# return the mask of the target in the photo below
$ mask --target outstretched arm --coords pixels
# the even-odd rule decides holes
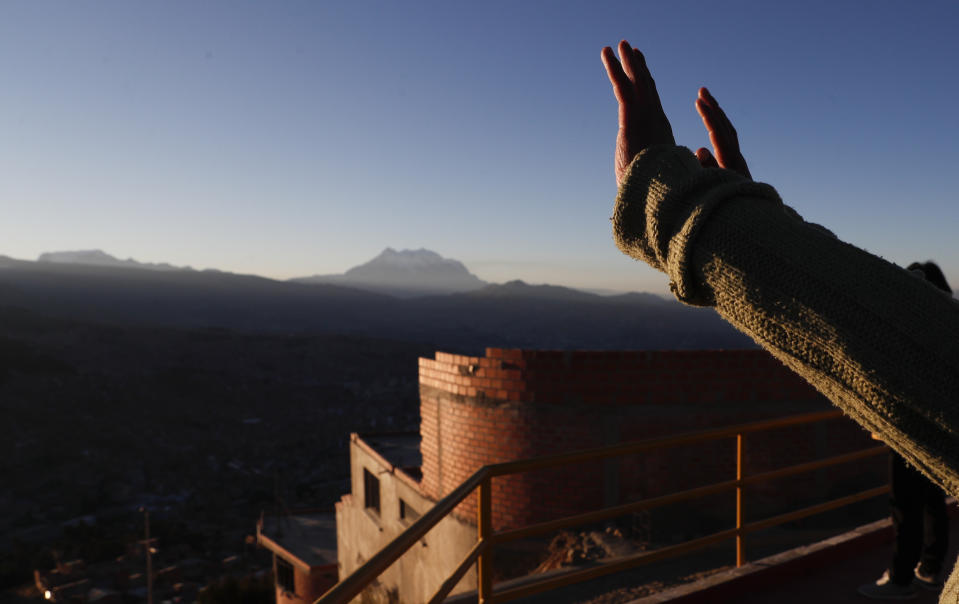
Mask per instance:
[[[867,429],[878,434],[897,451],[955,495],[959,491],[959,306],[953,298],[899,267],[842,241],[806,222],[784,204],[770,186],[750,181],[732,127],[710,95],[702,95],[700,109],[717,151],[717,160],[732,169],[709,170],[687,149],[674,146],[668,138],[633,128],[633,123],[668,125],[645,70],[620,77],[609,48],[602,54],[620,106],[620,131],[617,141],[617,176],[620,186],[613,217],[614,239],[623,252],[666,273],[676,296],[685,303],[714,306],[719,314],[792,368]],[[627,94],[637,88],[648,93],[642,103]]]
[[[620,104],[620,130],[617,138],[616,175],[620,186],[613,217],[614,239],[623,252],[666,273],[677,297],[687,303],[714,306],[719,314],[789,366],[869,431],[879,434],[886,443],[954,496],[959,494],[959,303],[924,280],[880,258],[841,241],[823,229],[810,225],[783,204],[771,186],[751,182],[733,128],[711,95],[701,93],[697,105],[716,151],[716,163],[728,170],[703,169],[711,157],[674,146],[662,126],[666,121],[644,62],[620,74],[610,49],[604,49],[602,56]],[[959,570],[954,570],[940,597],[940,602],[959,602]],[[630,46],[620,43],[620,56]]]

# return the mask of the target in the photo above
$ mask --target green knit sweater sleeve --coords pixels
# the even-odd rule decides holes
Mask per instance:
[[[718,313],[802,376],[866,429],[875,433],[952,494],[959,495],[959,303],[918,276],[840,240],[821,227],[805,222],[795,211],[784,205],[772,187],[750,181],[727,170],[703,169],[689,149],[659,145],[645,150],[631,163],[617,197],[613,219],[614,240],[623,252],[667,274],[674,294],[684,303],[715,307]]]

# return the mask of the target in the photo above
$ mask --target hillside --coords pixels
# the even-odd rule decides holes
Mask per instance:
[[[167,527],[158,562],[194,558],[218,560],[244,552],[244,543],[262,509],[273,510],[280,501],[289,506],[329,506],[348,486],[348,438],[351,431],[418,429],[417,357],[433,352],[427,345],[345,336],[301,336],[246,334],[219,329],[187,329],[125,326],[43,317],[23,309],[0,308],[0,474],[5,487],[0,495],[0,589],[29,582],[33,568],[50,568],[54,549],[69,560],[81,556],[91,562],[123,552],[123,543],[136,539],[141,504],[152,509],[157,532]],[[63,527],[80,521],[93,524],[86,530],[69,532]]]
[[[246,332],[284,334],[342,334],[420,342],[447,349],[477,353],[487,346],[550,348],[633,349],[668,348],[740,348],[754,345],[710,310],[689,307],[651,295],[602,296],[555,286],[533,286],[517,281],[467,292],[404,299],[343,286],[282,281],[215,271],[162,271],[131,268],[7,260],[0,264],[0,303],[52,317],[117,324],[185,328],[221,328]]]

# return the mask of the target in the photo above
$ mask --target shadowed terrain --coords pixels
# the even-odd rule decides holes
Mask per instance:
[[[260,512],[299,507],[329,507],[348,487],[347,439],[350,432],[418,430],[417,358],[441,350],[473,354],[487,347],[584,349],[739,348],[752,345],[709,311],[691,308],[651,295],[600,296],[566,288],[511,282],[462,293],[402,298],[334,285],[293,283],[213,271],[165,270],[0,259],[0,479],[0,588],[28,583],[33,569],[50,567],[55,552],[63,558],[110,559],[136,538],[141,504],[152,509],[163,544],[158,563],[191,557],[218,560],[241,552]]]

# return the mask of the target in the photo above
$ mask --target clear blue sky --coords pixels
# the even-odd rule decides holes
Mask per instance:
[[[664,292],[666,278],[620,254],[612,244],[608,219],[615,191],[612,169],[615,105],[598,56],[601,47],[625,37],[645,52],[679,142],[694,148],[708,143],[693,104],[698,86],[707,85],[733,118],[755,178],[771,183],[806,218],[829,226],[842,238],[901,264],[929,257],[940,261],[953,285],[959,284],[959,190],[951,180],[959,165],[959,4],[952,2],[558,2],[507,0],[420,2],[230,2],[3,2],[0,11],[0,254],[33,259],[42,251],[99,248],[121,257],[282,277],[341,272],[386,248],[429,248],[462,261],[482,278]]]

